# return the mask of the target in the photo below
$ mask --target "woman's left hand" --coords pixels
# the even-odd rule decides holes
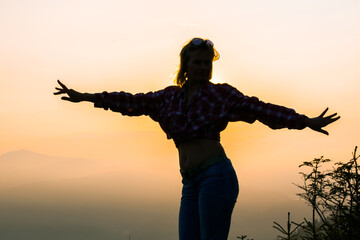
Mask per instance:
[[[68,89],[67,86],[58,80],[57,81],[60,86],[55,88],[58,92],[54,92],[54,95],[65,94],[68,96],[64,96],[60,99],[76,103],[78,102],[85,101],[85,94],[79,92],[72,89]]]
[[[322,129],[324,127],[336,121],[340,118],[340,116],[334,117],[338,114],[336,113],[332,114],[328,116],[325,116],[325,115],[328,110],[328,108],[326,108],[319,116],[314,118],[310,118],[306,119],[306,125],[313,130],[324,134],[328,135],[330,134],[326,131]]]

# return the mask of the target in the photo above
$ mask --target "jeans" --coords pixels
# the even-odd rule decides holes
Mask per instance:
[[[224,156],[217,156],[225,159],[212,165],[192,178],[182,178],[183,185],[180,210],[179,215],[179,240],[226,240],[229,232],[232,212],[239,192],[239,187],[236,174],[230,160]]]

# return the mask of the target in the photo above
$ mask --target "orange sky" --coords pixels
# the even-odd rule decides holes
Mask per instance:
[[[109,162],[119,169],[129,166],[159,169],[159,174],[174,174],[174,178],[178,179],[177,153],[173,143],[168,141],[158,125],[145,117],[131,118],[93,108],[90,103],[74,104],[62,101],[52,94],[58,78],[70,87],[81,91],[90,92],[122,90],[134,93],[158,90],[174,83],[172,77],[179,62],[178,55],[183,44],[190,39],[197,36],[211,39],[222,57],[214,65],[214,82],[226,82],[234,86],[247,95],[254,95],[265,101],[287,106],[311,117],[319,114],[328,106],[331,112],[338,112],[342,118],[326,129],[331,133],[328,137],[307,129],[303,131],[273,130],[260,124],[233,123],[222,133],[222,142],[238,173],[241,184],[260,187],[264,175],[268,185],[279,184],[287,186],[297,179],[298,165],[302,162],[324,155],[335,160],[348,160],[355,145],[359,144],[360,129],[357,125],[360,119],[358,111],[360,82],[360,4],[357,0],[342,1],[338,0],[318,1],[307,0],[237,1],[173,1],[163,0],[151,1],[139,0],[75,1],[18,0],[0,2],[0,117],[0,154],[19,149],[24,149],[55,156],[101,159]]]
[[[61,146],[64,141],[84,135],[101,136],[107,134],[160,131],[155,125],[144,118],[134,119],[93,109],[89,104],[73,105],[63,102],[51,94],[56,84],[56,79],[60,79],[71,87],[82,91],[95,92],[105,90],[123,90],[135,93],[160,89],[173,83],[171,76],[177,68],[179,52],[183,44],[192,37],[199,36],[212,39],[221,55],[220,60],[214,64],[214,82],[229,82],[244,93],[257,96],[263,100],[295,108],[299,112],[314,116],[328,106],[331,111],[337,111],[342,117],[341,121],[329,127],[331,135],[327,138],[306,130],[301,136],[290,132],[293,142],[303,136],[311,147],[308,151],[315,151],[325,142],[339,144],[335,151],[348,152],[356,143],[357,129],[355,124],[360,115],[351,108],[360,101],[358,93],[360,72],[358,68],[360,47],[359,4],[355,1],[328,1],[324,2],[302,1],[225,1],[220,4],[215,1],[182,2],[179,7],[169,1],[107,1],[63,1],[59,3],[50,3],[46,1],[14,1],[1,3],[0,29],[2,33],[1,43],[0,114],[1,118],[0,153],[23,148],[59,155],[72,152],[79,156],[94,156],[90,149],[80,152],[69,147]],[[236,129],[225,136],[248,138],[248,134],[258,133],[256,137],[260,139],[266,134],[276,137],[277,133],[255,125],[245,126],[239,133]]]

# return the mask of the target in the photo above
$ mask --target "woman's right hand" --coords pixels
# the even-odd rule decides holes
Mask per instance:
[[[80,102],[85,100],[84,98],[84,94],[76,91],[72,89],[68,89],[65,85],[58,80],[56,81],[59,83],[60,87],[55,87],[56,90],[58,90],[58,92],[54,92],[54,95],[67,94],[67,96],[64,96],[60,98],[63,100],[64,100],[72,102]]]

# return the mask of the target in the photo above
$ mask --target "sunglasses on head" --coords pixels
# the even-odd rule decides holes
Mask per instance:
[[[193,38],[191,41],[192,44],[196,46],[200,46],[204,41],[206,45],[210,47],[213,47],[214,46],[213,42],[209,40],[205,40],[200,38]]]

